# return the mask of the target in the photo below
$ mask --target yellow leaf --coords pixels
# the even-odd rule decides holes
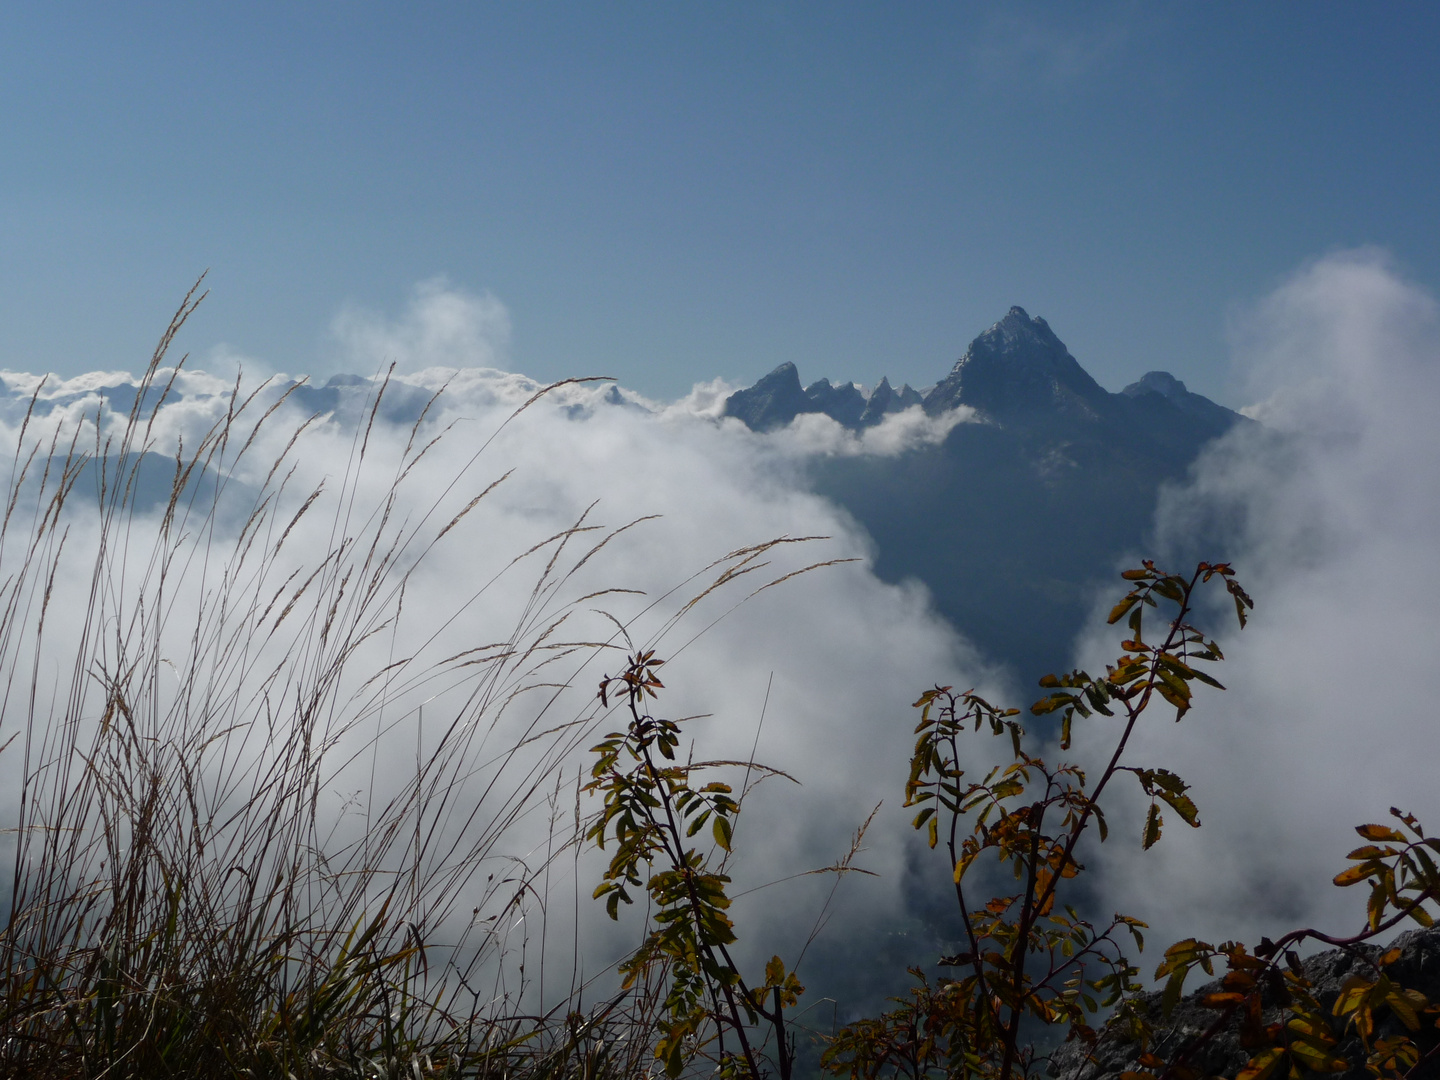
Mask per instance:
[[[1348,868],[1335,876],[1333,880],[1334,884],[1342,887],[1351,885],[1366,880],[1374,872],[1375,867],[1363,864]]]
[[[1139,599],[1138,595],[1132,593],[1123,599],[1112,608],[1107,620],[1108,624],[1113,624],[1117,622],[1126,615]]]
[[[1162,821],[1157,804],[1152,802],[1150,806],[1143,832],[1143,849],[1149,850],[1160,838]]]
[[[1379,847],[1375,845],[1363,845],[1348,853],[1347,858],[1353,860],[1380,859],[1395,856],[1401,854],[1401,850],[1392,846]]]
[[[1377,824],[1366,824],[1356,827],[1355,831],[1362,837],[1369,840],[1406,843],[1406,837],[1399,832],[1386,826]]]
[[[1401,993],[1393,992],[1386,996],[1385,1001],[1410,1031],[1418,1031],[1420,1024],[1414,1006]]]
[[[1285,1055],[1284,1049],[1279,1047],[1270,1047],[1260,1052],[1242,1069],[1237,1073],[1236,1080],[1267,1080],[1283,1062]]]
[[[1364,1002],[1368,994],[1374,987],[1373,983],[1359,976],[1352,976],[1343,986],[1339,995],[1333,1006],[1334,1015],[1342,1016],[1354,1011]]]
[[[1303,1041],[1295,1041],[1290,1044],[1290,1052],[1311,1071],[1325,1073],[1346,1071],[1349,1067],[1349,1062],[1342,1058],[1338,1057],[1319,1047]]]

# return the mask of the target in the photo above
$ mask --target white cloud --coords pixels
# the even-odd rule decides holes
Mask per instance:
[[[511,323],[505,305],[489,292],[477,295],[453,288],[441,276],[417,284],[402,316],[393,320],[356,305],[349,305],[333,320],[332,331],[352,369],[366,375],[387,369],[393,361],[402,373],[430,367],[504,367],[508,353]]]
[[[1157,714],[1133,746],[1138,764],[1173,767],[1192,783],[1204,826],[1195,832],[1173,822],[1157,850],[1138,856],[1127,836],[1106,845],[1107,898],[1122,910],[1156,922],[1159,938],[1249,939],[1310,924],[1331,932],[1355,932],[1364,924],[1364,895],[1329,883],[1357,842],[1352,826],[1386,819],[1391,804],[1418,813],[1432,830],[1440,826],[1440,802],[1434,780],[1440,759],[1428,698],[1440,642],[1440,566],[1434,556],[1440,513],[1440,328],[1434,297],[1399,276],[1380,253],[1366,250],[1328,257],[1307,267],[1258,305],[1235,328],[1236,358],[1263,399],[1251,412],[1268,426],[1236,431],[1201,458],[1189,483],[1166,493],[1158,522],[1170,551],[1232,561],[1257,604],[1251,628],[1237,634],[1231,618],[1217,620],[1228,659],[1217,673],[1230,690],[1206,693],[1195,712],[1178,725]],[[1096,644],[1116,635],[1097,633],[1085,650],[1086,663],[1097,665],[1115,650]]]
[[[899,807],[914,720],[908,702],[936,681],[996,690],[994,676],[932,611],[922,588],[885,585],[870,572],[868,542],[837,509],[805,491],[798,477],[806,454],[897,449],[938,430],[919,414],[899,414],[859,440],[824,418],[777,437],[760,437],[714,416],[725,386],[699,387],[686,402],[664,406],[603,383],[565,386],[514,416],[538,388],[533,380],[480,365],[498,362],[505,329],[503,307],[430,282],[398,321],[351,310],[338,323],[349,366],[362,371],[396,359],[407,369],[391,392],[417,401],[447,387],[413,444],[409,419],[380,420],[363,442],[353,426],[323,422],[307,428],[276,475],[287,484],[252,552],[271,551],[309,492],[324,489],[263,575],[246,569],[231,547],[249,504],[309,406],[278,412],[233,471],[239,512],[223,516],[215,533],[196,516],[180,524],[167,594],[171,621],[147,656],[156,715],[184,719],[170,663],[184,672],[193,641],[218,642],[212,623],[195,621],[227,581],[233,612],[258,611],[338,551],[313,593],[314,620],[276,634],[275,614],[224,646],[245,663],[226,667],[210,652],[195,662],[247,729],[242,757],[264,761],[271,743],[259,733],[266,673],[280,668],[301,681],[337,647],[319,632],[332,600],[340,617],[382,629],[355,651],[327,706],[326,728],[342,767],[319,786],[340,841],[364,842],[363,808],[400,793],[453,718],[476,726],[465,736],[464,811],[441,818],[440,833],[457,835],[472,806],[480,829],[500,796],[520,791],[545,769],[547,745],[571,746],[557,806],[567,814],[588,736],[566,727],[532,743],[498,774],[494,762],[534,730],[585,715],[600,675],[618,668],[617,654],[580,649],[548,664],[541,679],[570,685],[557,703],[542,708],[547,690],[500,709],[503,686],[463,678],[484,668],[424,676],[435,662],[489,642],[512,640],[520,623],[532,639],[572,600],[611,586],[639,591],[581,601],[553,640],[606,641],[615,635],[604,608],[670,659],[661,706],[670,715],[710,714],[694,724],[702,756],[745,757],[751,752],[768,691],[757,757],[798,777],[803,787],[762,787],[741,820],[737,891],[801,873],[842,855],[853,829],[883,800],[864,864],[883,876],[850,883],[836,934],[872,931],[900,914],[908,818]],[[86,622],[86,596],[100,546],[97,522],[78,512],[42,648],[41,670],[67,671],[84,628],[124,626],[161,534],[158,513],[132,522],[124,548],[108,548],[106,611]],[[794,943],[829,882],[806,878],[748,895],[737,907],[744,945],[765,957]],[[231,406],[231,383],[200,373],[183,373],[149,429],[149,445],[161,454],[196,445]],[[512,558],[581,520],[610,530],[655,513],[660,516],[618,536],[563,583],[537,596],[531,588],[554,544],[514,567]],[[775,549],[762,567],[715,593],[668,630],[666,620],[719,571],[702,569],[727,552],[775,537],[826,537]],[[127,383],[107,375],[55,387],[52,411],[32,421],[27,444],[93,418],[98,390]],[[548,886],[568,895],[550,916],[564,937],[571,888],[578,888],[587,942],[607,943],[600,906],[586,901],[595,869],[583,863],[578,884],[558,868]],[[541,805],[508,829],[493,855],[534,862],[549,840]],[[353,608],[373,577],[365,554],[376,536],[382,553],[398,538],[391,584],[407,573],[404,594],[378,593],[370,611]],[[514,473],[430,551],[425,545],[471,498],[509,469]],[[734,605],[759,585],[812,561],[861,560],[825,567]],[[457,900],[456,910],[495,914],[481,875]],[[403,462],[441,430],[448,432],[407,475],[388,504]],[[78,712],[93,726],[102,710],[95,685],[87,684]],[[378,699],[364,679],[407,657]],[[7,660],[27,672],[28,639],[21,634]],[[575,565],[592,534],[584,534],[558,566]],[[281,689],[269,698],[282,714],[294,696]],[[249,435],[249,419],[238,425],[229,454]],[[121,431],[125,417],[110,413],[104,435]],[[20,418],[6,416],[6,438],[14,443]],[[13,566],[15,547],[0,551],[0,565]]]

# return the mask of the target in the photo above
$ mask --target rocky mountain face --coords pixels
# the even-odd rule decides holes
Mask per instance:
[[[1076,1043],[1061,1047],[1051,1059],[1049,1074],[1063,1080],[1119,1080],[1125,1072],[1140,1071],[1138,1044],[1124,1039],[1105,1038],[1087,1055]],[[1219,1014],[1201,1003],[1203,996],[1222,990],[1219,979],[1202,986],[1180,1001],[1169,1017],[1161,1017],[1159,992],[1145,998],[1157,1029],[1156,1054],[1169,1061],[1212,1025]],[[1421,992],[1432,1002],[1440,998],[1440,928],[1407,932],[1391,943],[1402,955],[1384,970],[1403,987]],[[1361,945],[1351,951],[1329,950],[1303,960],[1304,977],[1312,984],[1314,996],[1324,1009],[1331,1010],[1346,980],[1353,974],[1375,979],[1375,963],[1384,950],[1374,945]],[[1197,1051],[1188,1061],[1203,1076],[1234,1077],[1251,1057],[1241,1044],[1240,1019],[1237,1015],[1230,1025]],[[1360,1080],[1371,1075],[1365,1066],[1365,1053],[1359,1037],[1351,1031],[1334,1048],[1352,1067],[1342,1072],[1325,1074],[1337,1080]],[[1428,1023],[1418,1034],[1407,1032],[1400,1018],[1388,1012],[1377,1026],[1376,1037],[1412,1033],[1423,1054],[1433,1049],[1440,1037]],[[1268,1025],[1283,1017],[1274,1002],[1264,1002],[1269,1006],[1261,1021]],[[1440,1066],[1431,1061],[1429,1069],[1414,1075],[1429,1077],[1440,1075]],[[1337,1036],[1343,1025],[1336,1021]]]
[[[975,339],[947,376],[925,396],[924,407],[931,416],[964,403],[1001,422],[1032,422],[1047,414],[1070,415],[1095,420],[1105,412],[1110,395],[1082,368],[1042,318],[1032,318],[1019,306],[1011,308],[1005,317]]]
[[[726,402],[726,415],[737,417],[754,430],[765,431],[788,425],[798,414],[823,413],[848,428],[857,429],[878,424],[886,414],[899,411],[922,402],[921,395],[907,384],[898,392],[891,387],[887,378],[883,378],[867,397],[851,381],[837,388],[824,378],[802,389],[795,364],[787,362],[779,366],[751,387],[734,393]]]
[[[801,414],[822,413],[853,430],[879,423],[884,416],[919,404],[932,417],[961,406],[971,407],[984,419],[1011,427],[1034,427],[1069,418],[1094,423],[1116,421],[1155,428],[1180,427],[1189,435],[1215,437],[1241,418],[1236,413],[1186,389],[1184,383],[1163,371],[1152,371],[1117,394],[1106,392],[1079,364],[1043,318],[1030,316],[1018,306],[974,340],[944,378],[922,395],[907,384],[896,392],[884,377],[867,396],[852,381],[838,387],[823,378],[803,389],[794,363],[783,363],[752,386],[727,398],[724,414],[738,418],[755,431],[766,431],[785,426]]]
[[[934,417],[964,405],[974,410],[972,421],[955,425],[942,443],[895,456],[821,459],[813,468],[814,488],[848,509],[877,542],[877,572],[891,581],[915,576],[929,586],[941,612],[994,659],[1011,664],[1026,679],[1069,664],[1068,649],[1100,588],[1122,558],[1154,554],[1149,535],[1159,485],[1182,478],[1204,444],[1248,420],[1198,394],[1164,371],[1154,371],[1117,393],[1106,392],[1082,367],[1045,321],[1013,306],[1003,318],[975,339],[945,377],[923,394],[907,386],[896,392],[884,378],[867,397],[852,382],[836,388],[823,379],[803,389],[794,364],[785,364],[727,400],[726,411],[757,431],[773,430],[806,413],[824,413],[854,431],[879,422],[888,413],[917,406]],[[1223,560],[1225,553],[1206,550],[1203,557]]]

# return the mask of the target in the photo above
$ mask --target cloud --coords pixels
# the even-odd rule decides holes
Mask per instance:
[[[496,917],[506,901],[487,874],[540,864],[573,809],[587,745],[619,718],[592,719],[595,685],[620,665],[620,651],[570,643],[618,642],[616,621],[668,660],[663,711],[692,717],[701,758],[757,757],[801,781],[761,786],[740,821],[736,884],[743,953],[765,958],[807,935],[830,881],[801,875],[844,854],[854,829],[883,801],[861,864],[881,875],[847,883],[832,934],[842,947],[904,921],[908,819],[899,806],[914,721],[908,702],[937,681],[1004,695],[997,678],[934,612],[922,587],[885,585],[871,572],[869,542],[841,512],[803,487],[806,455],[873,445],[888,453],[931,430],[922,416],[898,415],[859,441],[829,422],[784,438],[763,438],[713,416],[723,387],[698,388],[685,403],[667,406],[606,384],[567,385],[534,402],[534,381],[493,368],[506,324],[500,304],[426,283],[397,321],[351,309],[336,323],[347,366],[363,371],[395,358],[407,369],[387,391],[402,409],[354,408],[377,384],[339,382],[323,397],[291,397],[250,440],[251,425],[278,396],[282,379],[256,397],[217,459],[230,483],[226,514],[207,521],[204,500],[168,524],[161,504],[125,525],[126,544],[101,546],[101,519],[76,503],[43,638],[14,634],[1,661],[17,671],[43,670],[40,717],[73,711],[92,733],[105,710],[99,681],[67,698],[64,678],[91,641],[104,640],[109,668],[132,648],[146,674],[147,716],[183,726],[192,675],[223,708],[205,715],[246,733],[210,776],[217,792],[242,759],[259,768],[283,743],[273,731],[342,649],[344,673],[324,686],[319,740],[334,763],[314,785],[333,843],[354,852],[373,842],[369,809],[403,796],[423,765],[454,746],[457,792],[435,818],[436,836],[466,852],[471,829],[496,837],[446,906],[445,932]],[[182,371],[166,404],[144,423],[146,446],[158,456],[195,449],[255,386]],[[49,410],[31,419],[26,446],[78,431],[84,447],[125,432],[126,410],[96,411],[104,393],[134,387],[131,378],[109,374],[46,387]],[[549,940],[564,940],[574,910],[585,928],[582,966],[594,974],[619,946],[598,905],[589,902],[596,864],[552,866]],[[670,620],[737,560],[726,554],[772,538],[822,538],[778,546],[674,622]],[[140,592],[166,566],[168,624],[133,617]],[[469,649],[516,641],[527,665],[465,665]],[[21,414],[0,416],[7,446],[18,442]],[[569,942],[549,962],[568,986]],[[812,563],[829,563],[771,589],[759,587]],[[23,547],[0,548],[0,569],[10,573]],[[319,400],[327,412],[290,442]],[[415,420],[434,391],[444,390],[420,423]],[[542,919],[532,907],[515,936]],[[144,639],[121,648],[125,626]]]
[[[664,710],[691,716],[703,757],[758,756],[802,781],[762,786],[742,816],[735,873],[742,946],[761,956],[805,936],[829,882],[815,877],[750,891],[834,860],[874,804],[885,801],[861,862],[882,876],[847,883],[830,941],[881,940],[910,917],[910,829],[898,805],[913,724],[907,702],[938,681],[1016,701],[1016,696],[933,611],[921,587],[884,585],[870,570],[870,543],[843,514],[805,489],[805,463],[817,454],[890,453],[945,434],[919,414],[901,413],[859,437],[819,415],[761,437],[719,416],[731,386],[705,383],[679,402],[661,404],[611,384],[565,385],[516,414],[540,386],[494,366],[504,308],[431,281],[396,321],[352,308],[339,320],[347,367],[374,370],[390,357],[408,366],[388,392],[405,407],[380,412],[361,449],[369,381],[333,387],[339,406],[285,449],[311,407],[292,398],[233,469],[235,500],[254,499],[275,457],[287,461],[264,543],[272,548],[311,490],[322,494],[290,532],[274,569],[242,586],[268,603],[276,586],[338,551],[360,568],[367,536],[402,537],[390,573],[406,586],[375,609],[384,631],[364,643],[335,694],[339,768],[321,789],[341,840],[364,838],[357,807],[399,792],[450,718],[475,723],[465,790],[484,826],[554,760],[565,761],[560,781],[505,830],[484,865],[534,863],[570,811],[588,729],[564,726],[587,715],[595,684],[619,659],[612,650],[571,651],[545,666],[546,679],[569,687],[552,703],[539,688],[499,708],[512,686],[431,667],[484,643],[542,637],[551,617],[570,612],[553,640],[609,641],[617,618],[668,658]],[[1360,925],[1361,898],[1330,885],[1360,821],[1382,820],[1392,802],[1437,822],[1433,725],[1423,706],[1436,651],[1440,576],[1432,550],[1440,525],[1440,332],[1435,301],[1372,250],[1318,260],[1253,307],[1231,330],[1262,423],[1220,441],[1162,501],[1156,529],[1168,558],[1230,558],[1258,603],[1250,629],[1224,632],[1226,693],[1206,693],[1182,725],[1156,714],[1132,744],[1136,763],[1177,768],[1192,784],[1205,826],[1192,832],[1173,820],[1156,850],[1138,853],[1138,799],[1117,789],[1111,840],[1091,857],[1100,903],[1151,921],[1153,943],[1191,935],[1252,940],[1305,923],[1347,931]],[[62,708],[67,643],[80,639],[98,526],[77,516],[66,549],[76,572],[58,575],[39,667]],[[195,628],[183,613],[203,610],[245,515],[221,519],[218,535],[198,528],[201,516],[182,523],[193,557],[169,594],[177,618],[160,654],[178,665]],[[195,446],[231,407],[230,379],[183,371],[147,434],[156,453]],[[44,385],[26,441],[87,429],[104,394],[121,401],[130,377],[107,372]],[[568,911],[578,911],[591,974],[620,946],[588,892],[595,864],[552,874],[551,940],[565,940]],[[770,537],[828,537],[771,550],[766,562],[673,623],[667,620],[721,571],[703,569],[727,553]],[[163,524],[154,513],[130,525],[131,569],[111,564],[109,596],[126,603]],[[247,672],[318,649],[314,625],[297,638],[258,639]],[[8,372],[0,426],[12,444],[38,379]],[[560,535],[580,520],[603,531],[576,535],[558,564],[575,575],[537,595],[532,588]],[[500,901],[484,870],[452,906],[486,920]],[[1108,627],[1078,644],[1091,670],[1114,654]],[[511,475],[431,549],[427,540],[505,472]],[[383,702],[359,687],[400,659],[415,673],[387,682]],[[762,591],[737,606],[756,586],[813,562],[854,558]],[[32,635],[11,635],[6,662],[28,671]],[[328,572],[328,599],[354,596],[337,561]],[[583,559],[590,538],[654,514]],[[157,701],[172,708],[174,676],[156,670]],[[103,436],[120,434],[126,413],[102,413]],[[444,389],[418,431],[412,425],[427,399]],[[863,958],[836,978],[874,972]],[[7,575],[20,548],[0,549]],[[403,464],[443,433],[412,469]],[[579,600],[609,587],[637,590]],[[101,710],[81,695],[92,723]]]
[[[502,302],[489,293],[473,294],[451,287],[445,277],[435,277],[417,284],[402,315],[393,320],[354,304],[348,305],[334,318],[331,329],[351,369],[367,374],[387,369],[393,361],[400,372],[412,372],[434,366],[500,368],[506,365],[511,331],[509,313]]]
[[[253,500],[278,456],[284,485],[262,537],[269,551],[312,490],[322,494],[290,532],[272,571],[235,587],[268,603],[278,585],[340,551],[324,580],[341,612],[374,536],[400,538],[389,573],[406,586],[375,608],[374,626],[335,693],[338,768],[321,788],[339,839],[363,840],[361,806],[400,792],[449,719],[469,717],[465,792],[479,817],[446,816],[440,833],[496,824],[528,780],[563,759],[560,781],[504,831],[484,866],[535,864],[574,805],[574,786],[594,729],[567,725],[587,716],[596,682],[619,662],[614,650],[573,650],[545,665],[540,682],[569,686],[552,703],[540,685],[500,708],[515,685],[439,663],[485,643],[543,638],[552,617],[570,613],[548,641],[609,641],[614,616],[668,659],[663,710],[689,716],[705,757],[758,756],[802,781],[762,786],[742,816],[735,873],[742,946],[761,956],[804,937],[830,883],[814,877],[761,887],[834,860],[875,803],[885,801],[860,862],[882,876],[849,881],[829,937],[846,948],[913,926],[910,828],[898,805],[914,721],[907,703],[935,682],[976,688],[999,702],[1018,698],[933,611],[922,587],[885,585],[872,574],[870,543],[844,514],[806,490],[806,463],[818,454],[894,453],[945,433],[918,413],[899,413],[859,437],[819,415],[761,437],[720,416],[729,385],[704,383],[679,402],[660,403],[611,384],[569,384],[515,413],[541,389],[532,379],[498,369],[507,325],[500,303],[428,282],[397,320],[351,308],[337,322],[346,367],[368,373],[394,358],[406,366],[389,391],[396,403],[362,439],[373,383],[336,384],[329,412],[286,451],[289,434],[317,406],[290,399],[231,471],[236,501]],[[1432,553],[1440,525],[1440,322],[1434,297],[1401,277],[1380,252],[1358,251],[1315,261],[1232,326],[1235,355],[1263,422],[1219,441],[1162,500],[1156,529],[1166,558],[1229,558],[1258,602],[1249,630],[1223,630],[1225,693],[1207,693],[1179,726],[1157,712],[1132,744],[1137,764],[1174,767],[1192,783],[1205,826],[1194,832],[1172,820],[1156,850],[1138,852],[1139,800],[1119,788],[1110,842],[1090,856],[1099,903],[1151,921],[1156,944],[1191,935],[1252,940],[1306,923],[1345,931],[1359,927],[1363,899],[1329,884],[1362,821],[1382,820],[1392,802],[1438,823],[1433,725],[1423,705],[1439,643],[1440,569]],[[39,667],[30,667],[32,634],[5,637],[13,670],[37,670],[63,708],[67,643],[79,640],[99,533],[79,516],[65,548],[76,572],[58,575]],[[182,524],[190,560],[169,594],[176,621],[157,654],[178,665],[228,557],[244,514],[207,533],[197,516]],[[195,446],[232,406],[230,379],[182,372],[146,436],[157,454]],[[45,385],[26,442],[79,428],[86,446],[101,397],[121,401],[130,377],[105,373]],[[578,911],[591,974],[620,946],[588,893],[596,865],[552,873],[551,940],[566,940],[568,912]],[[765,562],[672,623],[668,620],[721,571],[706,566],[749,543],[803,535],[829,538],[770,550]],[[131,568],[112,562],[106,596],[126,603],[163,525],[156,513],[130,525]],[[247,672],[319,653],[316,623],[299,637],[256,638]],[[0,428],[13,445],[37,379],[7,372]],[[484,873],[463,887],[450,917],[493,918],[499,901]],[[532,591],[561,534],[579,521],[602,531],[575,535],[556,565],[574,576]],[[1091,670],[1114,655],[1111,630],[1092,630],[1077,648]],[[819,569],[737,603],[765,581],[834,558],[860,560]],[[508,477],[433,547],[427,545],[471,499],[508,471]],[[383,696],[361,692],[366,679],[405,659]],[[157,702],[172,708],[174,676],[156,669]],[[585,557],[590,540],[657,514]],[[123,431],[125,412],[102,413],[103,437]],[[244,679],[225,701],[260,701]],[[0,548],[3,581],[20,548]],[[278,386],[256,400],[249,417],[273,402]],[[843,978],[876,968],[853,958]],[[90,722],[101,714],[93,697],[81,695]],[[418,431],[414,418],[443,389]]]
[[[1204,826],[1196,832],[1172,822],[1158,848],[1139,856],[1130,836],[1112,837],[1100,865],[1108,903],[1157,925],[1156,940],[1257,938],[1305,925],[1351,934],[1364,924],[1364,895],[1331,886],[1361,822],[1386,821],[1391,804],[1416,812],[1434,830],[1440,814],[1434,779],[1440,760],[1429,701],[1431,677],[1440,648],[1440,566],[1434,556],[1440,519],[1440,322],[1434,297],[1400,275],[1380,252],[1363,250],[1326,257],[1304,268],[1234,325],[1235,359],[1261,400],[1247,411],[1266,425],[1236,430],[1201,457],[1189,482],[1164,493],[1158,517],[1159,534],[1171,558],[1231,560],[1257,603],[1252,623],[1242,634],[1213,612],[1228,659],[1217,673],[1229,691],[1204,693],[1197,709],[1178,726],[1157,714],[1132,745],[1137,764],[1173,767],[1192,783]],[[1094,631],[1081,653],[1092,670],[1115,651],[1112,632]]]
[[[968,406],[958,406],[937,416],[928,416],[918,404],[901,411],[885,415],[878,424],[853,432],[825,414],[817,413],[801,414],[785,426],[759,436],[775,454],[798,458],[817,457],[897,456],[909,450],[942,442],[951,429],[960,424],[978,422],[977,413]],[[730,417],[725,423],[736,426],[737,431],[743,426],[739,420]]]

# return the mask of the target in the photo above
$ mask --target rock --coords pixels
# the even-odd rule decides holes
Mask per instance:
[[[922,403],[922,396],[906,383],[898,392],[894,390],[886,377],[882,377],[866,401],[864,409],[858,420],[858,426],[863,428],[879,424],[886,415],[903,411],[908,408]]]
[[[1016,305],[1001,320],[977,337],[945,378],[925,398],[924,407],[933,416],[964,403],[1002,422],[1028,419],[1053,412],[1097,419],[1110,396],[1079,364],[1042,318],[1030,316]]]
[[[1154,372],[1123,393],[1109,394],[1086,373],[1046,322],[1017,307],[975,339],[944,380],[924,394],[882,378],[857,411],[858,390],[820,380],[803,391],[793,365],[784,365],[728,400],[726,410],[760,432],[788,424],[800,413],[824,412],[857,431],[880,423],[891,413],[921,403],[932,416],[961,405],[976,409],[978,422],[952,425],[941,442],[915,444],[896,454],[821,454],[806,464],[814,490],[848,511],[877,543],[876,574],[889,583],[915,578],[929,586],[938,610],[994,660],[1027,677],[1069,665],[1075,636],[1093,612],[1095,587],[1120,561],[1151,545],[1157,495],[1163,484],[1182,480],[1204,445],[1247,419],[1187,390],[1170,376]],[[1194,558],[1216,558],[1216,549],[1198,538]]]
[[[1136,382],[1122,388],[1121,395],[1144,404],[1158,405],[1162,402],[1173,406],[1189,417],[1221,432],[1243,418],[1203,396],[1190,392],[1182,381],[1165,371],[1150,371]]]
[[[898,392],[883,377],[868,398],[850,382],[836,388],[824,377],[803,390],[794,364],[782,364],[751,387],[735,392],[726,402],[725,413],[741,419],[754,430],[765,431],[784,426],[803,413],[821,412],[854,431],[880,423],[884,416],[920,404],[934,417],[963,405],[974,409],[983,419],[1016,429],[1046,429],[1059,422],[1103,428],[1128,427],[1159,443],[1192,449],[1244,420],[1238,414],[1186,389],[1185,384],[1166,372],[1152,371],[1117,394],[1108,393],[1083,369],[1043,318],[1030,316],[1019,306],[974,339],[948,375],[923,396],[907,384]]]
[[[787,425],[800,413],[821,411],[814,401],[802,390],[795,364],[787,362],[780,365],[749,388],[738,391],[726,400],[725,415],[737,417],[753,430],[766,431]]]
[[[867,405],[866,399],[851,381],[839,387],[832,387],[828,379],[823,378],[806,389],[805,394],[817,406],[819,411],[829,416],[847,428],[856,428]]]

